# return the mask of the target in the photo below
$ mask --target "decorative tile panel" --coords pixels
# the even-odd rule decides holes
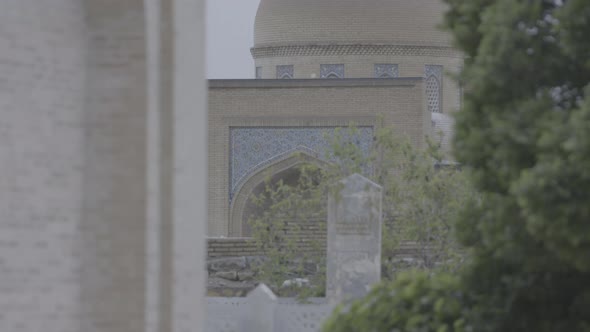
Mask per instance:
[[[231,127],[230,132],[230,200],[243,182],[255,171],[259,170],[281,158],[297,151],[303,151],[321,160],[328,161],[335,161],[330,149],[330,142],[335,133],[336,127]],[[373,141],[373,126],[368,126],[357,127],[358,133],[347,138],[343,132],[344,139],[350,139],[368,155]]]
[[[256,67],[255,70],[255,75],[256,79],[261,79],[262,77],[262,67]]]
[[[375,64],[375,78],[394,78],[399,77],[399,73],[398,66],[397,64]]]
[[[426,65],[425,68],[425,78],[427,78],[431,76],[435,76],[439,81],[441,81],[443,77],[443,66],[439,65]]]
[[[352,45],[310,45],[288,46],[264,47],[253,48],[251,51],[254,59],[276,57],[324,56],[332,56],[330,57],[341,56],[358,55],[367,56],[423,56],[442,57],[463,58],[464,56],[461,52],[452,47],[423,46],[391,45],[360,45],[356,44]]]
[[[443,71],[443,67],[438,65],[425,65],[425,76],[426,94],[428,107],[431,112],[436,113],[442,113],[442,87]]]
[[[294,66],[292,65],[280,65],[276,66],[276,78],[279,79],[292,79],[294,76]]]
[[[344,78],[344,64],[323,64],[321,65],[320,66],[320,78]]]

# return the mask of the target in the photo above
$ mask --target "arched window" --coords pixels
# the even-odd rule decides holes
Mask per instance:
[[[394,78],[399,77],[398,65],[396,64],[375,64],[375,78]]]
[[[294,66],[292,65],[280,65],[276,66],[276,78],[279,79],[293,79],[294,75]]]
[[[329,79],[339,79],[344,78],[344,64],[322,64],[324,65],[320,65],[320,78]]]
[[[442,79],[443,67],[435,65],[427,65],[425,68],[425,77],[426,95],[428,107],[429,110],[434,113],[442,113]]]

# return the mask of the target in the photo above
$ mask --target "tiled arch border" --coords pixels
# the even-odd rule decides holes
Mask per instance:
[[[229,228],[231,237],[243,237],[243,213],[249,198],[255,188],[269,177],[294,167],[305,164],[312,164],[321,168],[326,168],[330,165],[328,163],[311,155],[304,151],[295,151],[287,154],[270,165],[257,170],[253,175],[249,177],[237,191],[235,197],[230,206],[230,223]]]
[[[231,203],[227,199],[226,203],[228,214],[228,237],[240,237],[242,233],[242,227],[243,209],[252,190],[270,174],[274,174],[303,163],[308,163],[312,162],[320,167],[320,163],[327,166],[327,162],[318,159],[302,151],[297,151],[287,155],[282,158],[278,158],[271,164],[253,173],[237,190]],[[309,117],[305,116],[297,117],[256,117],[229,117],[225,118],[228,134],[231,127],[264,127],[271,126],[310,127],[347,127],[353,124],[357,126],[371,126],[377,131],[381,126],[376,116],[343,116],[321,117]],[[228,165],[232,152],[228,145],[228,150],[226,156]],[[301,157],[309,159],[301,161]],[[229,187],[226,187],[226,192],[229,192]],[[291,158],[295,156],[300,160]],[[226,186],[230,184],[226,181]]]

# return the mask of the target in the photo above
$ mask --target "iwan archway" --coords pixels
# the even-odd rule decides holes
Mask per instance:
[[[251,235],[248,223],[248,219],[251,214],[256,208],[251,201],[253,195],[259,194],[265,187],[268,178],[272,181],[278,181],[282,179],[286,184],[293,184],[297,182],[300,174],[299,167],[306,164],[311,164],[321,168],[325,169],[329,166],[328,162],[321,160],[304,151],[294,151],[286,154],[278,159],[273,163],[255,170],[251,174],[243,184],[237,189],[230,207],[230,221],[229,228],[231,237],[247,237]]]

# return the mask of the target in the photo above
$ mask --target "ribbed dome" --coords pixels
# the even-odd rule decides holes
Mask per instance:
[[[436,27],[441,23],[445,7],[441,0],[261,0],[256,19],[254,47],[318,44],[374,44],[436,46],[450,46],[449,35]]]

